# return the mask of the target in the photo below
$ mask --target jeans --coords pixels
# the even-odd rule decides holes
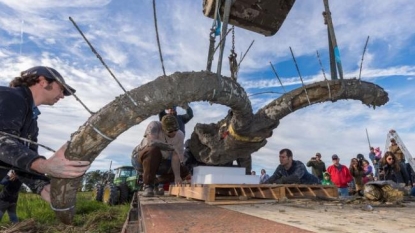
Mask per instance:
[[[338,187],[339,197],[348,197],[349,195],[349,191],[348,187],[344,188],[339,188]]]
[[[0,210],[0,222],[6,210],[9,216],[9,220],[13,223],[15,223],[19,222],[16,212],[17,203],[7,203],[3,202],[2,205],[2,210]]]
[[[377,163],[373,165],[374,171],[374,175],[377,179],[378,178],[379,164]]]
[[[174,175],[173,171],[171,167],[171,160],[163,159],[160,149],[156,147],[148,146],[141,150],[138,154],[138,159],[132,158],[132,163],[136,170],[143,175],[143,181],[144,185],[152,185],[161,183],[174,182]],[[180,167],[180,174],[181,178],[184,178],[190,174],[187,168],[181,164]],[[156,174],[158,176],[156,179]]]

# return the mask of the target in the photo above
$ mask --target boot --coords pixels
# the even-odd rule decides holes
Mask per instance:
[[[155,193],[155,195],[159,195],[160,196],[164,195],[164,188],[162,187],[158,187],[160,188],[156,188]]]
[[[154,190],[153,186],[147,185],[144,186],[144,191],[142,195],[144,197],[153,197],[154,195]]]

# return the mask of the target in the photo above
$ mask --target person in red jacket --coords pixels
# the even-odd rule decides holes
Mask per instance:
[[[340,161],[338,155],[334,154],[333,156],[332,154],[332,159],[333,165],[331,165],[327,168],[327,172],[330,174],[332,182],[338,187],[339,196],[341,197],[345,197],[349,196],[348,185],[348,183],[352,181],[353,179],[352,175],[351,175],[349,170],[345,165],[341,165],[339,161]]]

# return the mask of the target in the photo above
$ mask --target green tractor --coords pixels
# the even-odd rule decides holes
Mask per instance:
[[[113,181],[109,182],[105,185],[97,185],[94,189],[94,199],[97,201],[101,201],[109,205],[115,205],[130,202],[134,193],[142,189],[142,176],[138,174],[134,167],[130,166],[122,166],[114,169],[115,175]]]

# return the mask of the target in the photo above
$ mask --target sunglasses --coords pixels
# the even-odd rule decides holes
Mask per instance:
[[[166,132],[169,134],[175,132],[179,131],[177,130],[174,130]]]
[[[390,157],[386,159],[388,160],[386,161],[393,161],[395,159]]]
[[[338,158],[334,158],[332,159],[333,161],[338,160]]]

